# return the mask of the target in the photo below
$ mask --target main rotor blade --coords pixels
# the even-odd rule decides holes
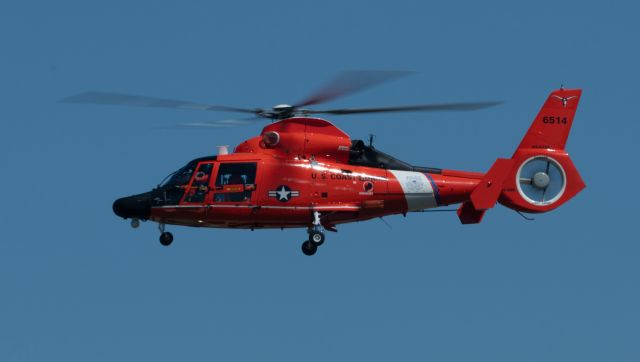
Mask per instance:
[[[328,114],[339,115],[356,114],[373,113],[396,112],[427,111],[469,111],[482,109],[492,107],[500,104],[503,102],[493,101],[488,102],[478,102],[458,103],[436,104],[414,105],[394,107],[362,108],[334,109],[332,110],[304,110],[305,113],[312,114]]]
[[[334,99],[358,92],[377,85],[406,75],[412,73],[408,71],[346,71],[338,74],[335,78],[306,99],[293,106],[294,108],[303,107],[327,102]]]
[[[250,117],[252,118],[236,119],[229,119],[217,121],[201,121],[189,122],[175,125],[171,126],[161,127],[163,129],[185,129],[224,128],[254,124],[258,122],[264,121],[264,118],[258,117]]]
[[[249,113],[257,114],[263,111],[259,109],[249,109],[193,103],[192,102],[176,100],[143,96],[118,93],[95,91],[89,91],[62,99],[61,102],[66,103],[76,103],[95,104],[110,105],[167,108],[195,110],[218,111],[227,111]]]

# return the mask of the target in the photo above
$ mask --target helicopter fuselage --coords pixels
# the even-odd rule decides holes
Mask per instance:
[[[149,219],[166,224],[209,227],[259,228],[309,227],[314,210],[322,213],[322,224],[329,229],[338,224],[433,208],[439,206],[463,202],[481,179],[481,175],[469,174],[465,177],[409,171],[389,170],[332,163],[325,160],[298,158],[283,160],[270,157],[257,157],[251,154],[233,154],[226,156],[219,156],[214,160],[202,161],[196,166],[201,169],[210,164],[212,175],[219,175],[204,185],[197,185],[195,178],[189,185],[183,186],[184,196],[177,205],[161,204],[151,207]],[[227,168],[239,165],[256,165],[245,169],[255,170],[255,177],[251,183],[224,183],[234,177],[220,176]],[[242,174],[237,180],[244,178]]]

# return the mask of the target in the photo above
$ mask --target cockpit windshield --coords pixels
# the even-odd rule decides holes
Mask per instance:
[[[160,185],[160,187],[165,187],[184,186],[188,184],[199,162],[208,161],[215,161],[217,157],[213,156],[195,159],[191,161],[186,165],[178,170],[170,174],[166,177]]]
[[[164,182],[159,186],[164,187],[180,186],[185,185],[189,182],[197,164],[197,161],[191,161],[185,166],[174,172],[166,177]]]

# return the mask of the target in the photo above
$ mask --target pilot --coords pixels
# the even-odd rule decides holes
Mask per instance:
[[[210,176],[206,173],[202,171],[198,171],[196,174],[194,181],[200,183],[205,183],[208,181],[209,177]]]
[[[210,164],[205,164],[200,167],[193,180],[199,184],[207,184],[211,173],[212,165]]]
[[[228,181],[228,185],[243,185],[242,189],[237,192],[227,194],[228,200],[226,201],[240,202],[249,200],[251,195],[251,191],[245,190],[245,177],[240,174],[233,174]]]
[[[233,174],[229,180],[228,184],[231,185],[235,185],[244,184],[245,182],[245,180],[241,175],[237,174]]]

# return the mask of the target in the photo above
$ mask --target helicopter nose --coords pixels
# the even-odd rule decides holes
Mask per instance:
[[[113,210],[116,215],[126,219],[129,218],[135,218],[145,220],[149,218],[151,209],[150,200],[150,195],[147,193],[117,199],[113,204]]]

